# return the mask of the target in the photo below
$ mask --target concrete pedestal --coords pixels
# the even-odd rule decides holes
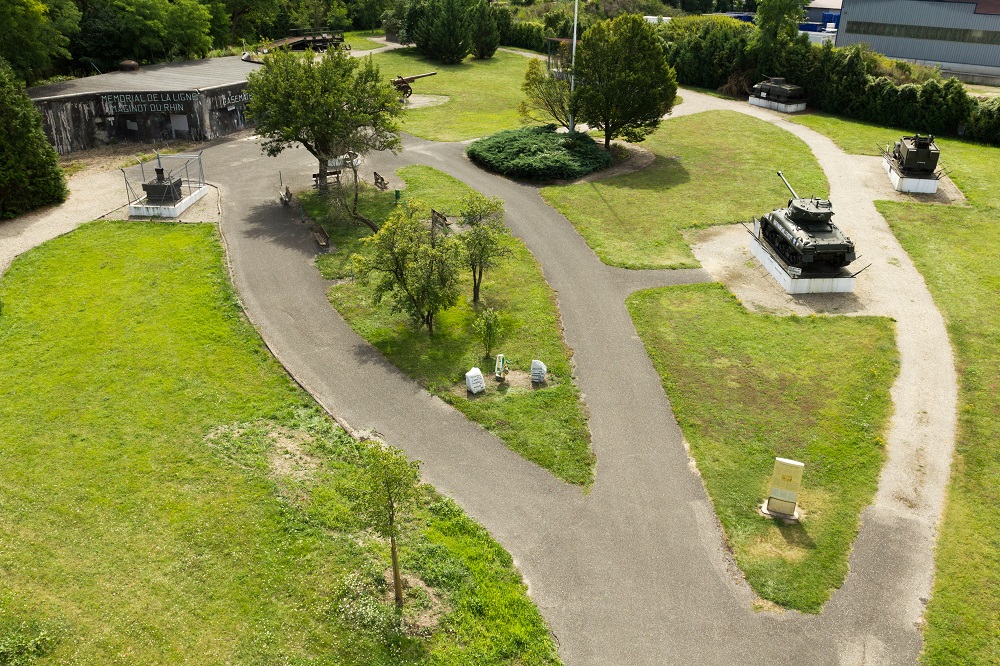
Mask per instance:
[[[130,217],[150,217],[173,218],[179,217],[184,211],[208,193],[208,186],[204,185],[179,201],[171,204],[161,205],[149,204],[147,198],[139,199],[129,204],[128,211]]]
[[[853,293],[855,286],[856,278],[846,271],[834,276],[793,275],[794,269],[787,268],[780,260],[773,256],[760,240],[755,237],[751,239],[751,251],[772,276],[788,294],[843,293]]]
[[[911,193],[920,193],[933,194],[937,192],[939,181],[937,177],[933,175],[929,177],[919,178],[903,176],[888,157],[883,157],[883,166],[889,176],[895,190],[900,192]]]
[[[752,105],[777,111],[784,113],[794,113],[806,110],[806,102],[790,103],[781,103],[751,96],[748,101]]]

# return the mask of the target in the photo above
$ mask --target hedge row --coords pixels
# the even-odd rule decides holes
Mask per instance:
[[[498,6],[496,12],[497,22],[500,32],[502,45],[521,48],[542,52],[546,52],[545,27],[543,23],[531,21],[515,21],[508,7]]]
[[[810,44],[805,36],[783,45],[777,51],[765,52],[754,40],[757,27],[728,17],[708,16],[676,18],[661,29],[668,61],[675,66],[679,83],[719,89],[733,95],[747,94],[752,84],[769,76],[781,76],[804,88],[810,106],[833,114],[927,133],[955,135],[964,132],[966,137],[1000,145],[1000,103],[970,97],[960,82],[954,78],[943,82],[933,78],[922,83],[898,83],[880,74],[892,63],[862,44],[837,49],[829,43],[819,46]]]
[[[540,181],[549,181],[559,179],[575,179],[611,165],[611,154],[603,150],[588,135],[581,133],[557,133],[555,125],[542,126],[501,131],[472,143],[467,150],[468,156],[475,162],[492,171],[517,179]]]

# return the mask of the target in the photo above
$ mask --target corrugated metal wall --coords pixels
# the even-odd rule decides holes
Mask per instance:
[[[938,62],[1000,67],[1000,45],[963,43],[933,40],[854,34],[850,32],[850,21],[960,28],[973,30],[1000,31],[1000,14],[975,14],[976,2],[941,2],[929,0],[844,0],[836,45],[845,46],[860,42],[868,42],[876,51],[891,57]]]

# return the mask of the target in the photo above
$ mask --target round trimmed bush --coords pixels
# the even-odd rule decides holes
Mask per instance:
[[[467,154],[472,160],[485,168],[509,177],[526,180],[544,181],[579,178],[592,172],[610,166],[612,159],[610,154],[599,147],[591,137],[582,133],[557,133],[555,124],[502,131],[477,141],[468,147]]]

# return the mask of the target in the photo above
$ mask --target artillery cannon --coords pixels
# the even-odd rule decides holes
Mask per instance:
[[[779,170],[779,175],[793,196],[785,209],[776,209],[758,219],[759,237],[789,268],[809,271],[814,273],[833,272],[848,265],[856,259],[854,243],[832,221],[833,212],[831,202],[822,198],[800,198]]]
[[[400,76],[392,80],[392,84],[401,95],[405,98],[409,98],[412,94],[412,87],[409,85],[415,81],[415,80],[435,75],[437,72],[432,72],[423,74],[406,77]]]

